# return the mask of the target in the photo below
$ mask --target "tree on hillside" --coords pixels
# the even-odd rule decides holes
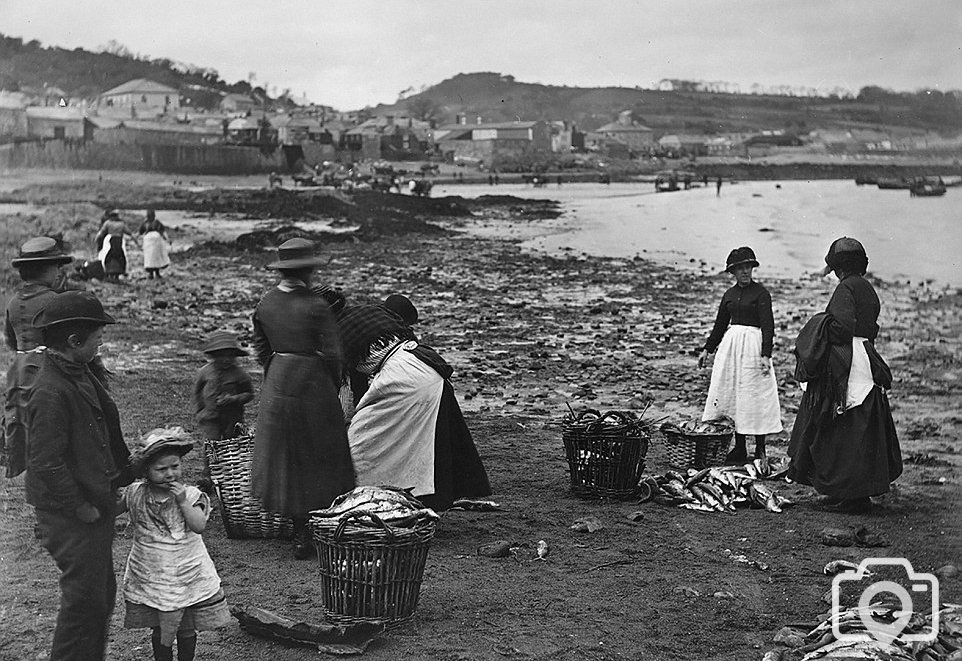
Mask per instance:
[[[436,121],[440,118],[441,109],[440,105],[434,100],[428,97],[422,95],[407,101],[406,107],[411,117],[423,121]]]

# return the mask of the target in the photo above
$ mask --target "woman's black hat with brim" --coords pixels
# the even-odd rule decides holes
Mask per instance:
[[[756,258],[755,254],[750,247],[744,246],[735,249],[730,252],[726,261],[726,267],[725,272],[731,273],[733,268],[747,263],[753,267],[758,267],[759,263]]]

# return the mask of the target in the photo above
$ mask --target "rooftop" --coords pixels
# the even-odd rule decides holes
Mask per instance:
[[[108,96],[124,94],[148,93],[163,94],[179,94],[177,89],[146,79],[139,78],[128,81],[116,87],[102,93],[101,96]]]

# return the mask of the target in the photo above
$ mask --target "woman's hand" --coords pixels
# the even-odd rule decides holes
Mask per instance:
[[[772,358],[767,356],[761,356],[761,370],[763,374],[769,373],[772,368]]]
[[[703,349],[699,355],[698,360],[698,364],[697,362],[699,368],[703,368],[707,365],[709,353]]]

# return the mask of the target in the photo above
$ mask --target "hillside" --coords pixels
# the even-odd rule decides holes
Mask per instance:
[[[856,99],[752,95],[686,91],[662,91],[627,88],[580,88],[517,82],[511,75],[485,72],[457,75],[394,104],[377,106],[375,112],[407,112],[419,118],[434,119],[442,123],[455,121],[456,115],[463,113],[472,121],[479,116],[489,122],[543,119],[566,119],[574,121],[582,130],[592,130],[613,120],[619,111],[631,109],[638,121],[660,132],[732,132],[779,128],[803,131],[815,129],[872,128],[900,132],[933,131],[952,134],[962,131],[962,96],[930,90],[911,93],[890,91],[875,87],[863,88]]]
[[[145,78],[180,89],[194,107],[215,106],[225,92],[247,93],[267,99],[267,94],[263,89],[242,81],[231,84],[221,80],[217,70],[179,63],[165,58],[150,59],[132,54],[119,44],[111,44],[110,52],[92,52],[79,48],[70,50],[53,46],[45,47],[38,41],[25,42],[21,39],[0,34],[0,88],[12,91],[57,88],[67,98],[88,99],[131,79]]]

